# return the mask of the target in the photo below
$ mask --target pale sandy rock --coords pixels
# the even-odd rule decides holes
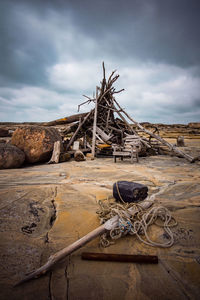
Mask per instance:
[[[199,267],[200,263],[200,242],[199,235],[200,229],[199,216],[200,210],[199,205],[200,191],[199,182],[200,174],[199,163],[191,164],[181,158],[166,156],[152,156],[154,157],[141,158],[139,164],[132,164],[128,161],[120,161],[115,164],[112,158],[89,160],[79,163],[73,160],[66,163],[49,165],[45,164],[28,167],[22,169],[4,170],[0,171],[0,207],[1,211],[0,222],[0,260],[1,270],[0,275],[1,299],[17,300],[26,299],[30,300],[57,299],[100,299],[111,300],[121,299],[130,300],[135,299],[140,300],[199,299],[200,287]],[[20,280],[28,273],[45,263],[50,255],[62,249],[99,226],[99,222],[96,212],[98,207],[97,202],[109,198],[112,194],[113,183],[121,180],[132,181],[147,185],[149,189],[149,195],[156,192],[162,187],[167,187],[155,200],[155,204],[167,207],[178,222],[178,226],[171,228],[174,234],[175,242],[171,248],[165,249],[149,246],[142,243],[134,236],[129,236],[116,240],[115,244],[106,249],[99,247],[99,239],[97,238],[60,262],[46,275],[17,287],[13,289],[13,284]],[[159,261],[158,265],[144,264],[86,261],[81,260],[82,251],[110,253],[158,255]],[[166,241],[168,237],[163,232],[163,228],[152,227],[150,235],[153,240]],[[187,144],[192,141],[186,140]]]

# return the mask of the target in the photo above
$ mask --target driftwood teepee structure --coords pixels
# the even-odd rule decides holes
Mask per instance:
[[[156,134],[148,130],[130,116],[120,105],[115,98],[115,95],[123,91],[124,89],[116,91],[113,85],[120,76],[116,75],[116,71],[112,72],[108,79],[106,79],[104,62],[103,65],[103,78],[99,87],[96,87],[96,95],[92,98],[85,96],[87,99],[84,103],[80,104],[78,108],[84,104],[92,102],[95,104],[95,108],[89,112],[75,115],[69,117],[46,123],[47,126],[69,123],[69,127],[64,132],[65,135],[71,133],[72,135],[66,147],[68,151],[76,139],[83,138],[85,147],[89,147],[95,156],[96,146],[103,143],[108,145],[117,144],[122,145],[126,135],[136,135],[140,139],[143,150],[152,153],[159,153],[159,150],[164,146],[176,155],[185,158],[190,162],[194,161],[193,157],[185,153]]]

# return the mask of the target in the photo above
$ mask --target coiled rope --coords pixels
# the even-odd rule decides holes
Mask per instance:
[[[159,192],[155,194],[143,201],[139,203],[120,203],[112,202],[107,199],[104,201],[98,201],[99,207],[97,211],[101,224],[103,224],[107,221],[113,217],[117,215],[119,219],[118,226],[103,234],[100,238],[100,243],[102,247],[107,247],[115,242],[113,241],[129,234],[130,235],[134,235],[142,242],[150,246],[167,248],[172,246],[174,242],[173,234],[170,228],[177,225],[176,221],[171,215],[170,211],[166,207],[153,205],[155,206],[146,209],[145,205],[141,205],[145,202],[154,203],[155,196],[161,193],[167,187],[165,186]],[[153,224],[162,227],[166,234],[167,240],[166,242],[160,242],[151,240],[149,233],[149,227]]]

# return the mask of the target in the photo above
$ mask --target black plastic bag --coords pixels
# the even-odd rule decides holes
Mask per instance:
[[[127,202],[129,203],[134,202],[138,202],[144,200],[148,195],[148,187],[142,184],[137,183],[135,182],[123,181],[119,181],[113,184],[113,195],[116,200],[120,202]]]

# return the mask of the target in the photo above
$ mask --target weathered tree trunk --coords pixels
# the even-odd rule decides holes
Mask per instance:
[[[55,163],[59,163],[59,159],[61,150],[61,145],[60,141],[56,141],[54,144],[54,146],[52,156],[49,162],[47,163],[50,164]]]

